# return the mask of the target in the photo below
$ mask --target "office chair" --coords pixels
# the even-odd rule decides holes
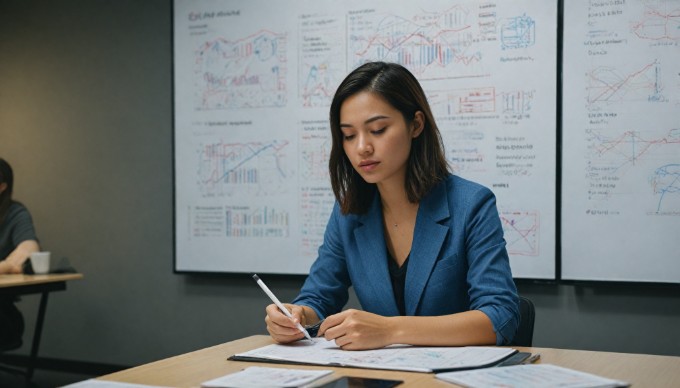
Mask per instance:
[[[15,350],[21,347],[23,343],[20,338],[18,341],[11,344],[5,346],[0,349],[0,372],[8,373],[13,375],[17,375],[26,376],[26,372],[22,370],[9,365],[3,362],[2,352],[3,353],[7,351]]]
[[[520,322],[515,337],[510,344],[512,346],[518,346],[531,347],[532,345],[535,316],[535,308],[533,302],[528,298],[520,296],[520,303],[519,307],[520,311]]]

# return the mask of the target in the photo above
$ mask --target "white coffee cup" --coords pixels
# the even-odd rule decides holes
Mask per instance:
[[[30,255],[31,264],[35,274],[45,274],[49,272],[50,264],[50,256],[51,256],[50,252],[35,252]]]

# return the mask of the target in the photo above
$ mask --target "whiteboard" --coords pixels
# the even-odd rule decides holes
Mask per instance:
[[[488,186],[496,194],[514,277],[555,279],[556,171],[556,71],[557,2],[540,0],[508,1],[426,1],[410,2],[376,1],[277,1],[175,0],[174,5],[175,212],[176,272],[245,272],[306,274],[317,253],[334,200],[329,181],[327,162],[331,143],[328,113],[331,98],[338,84],[350,71],[366,61],[377,60],[401,63],[412,71],[423,85],[443,136],[447,158],[456,174]]]
[[[564,6],[563,174],[562,189],[562,278],[573,280],[594,280],[680,283],[680,151],[680,1],[567,1]]]

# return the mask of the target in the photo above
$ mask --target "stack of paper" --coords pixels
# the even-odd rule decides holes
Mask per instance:
[[[490,368],[467,371],[442,373],[436,374],[436,378],[466,387],[475,388],[479,387],[490,388],[496,387],[511,388],[551,388],[555,387],[566,388],[617,387],[626,387],[630,385],[626,382],[606,378],[549,364],[540,364],[538,365],[522,365],[494,368]]]
[[[231,374],[212,380],[202,383],[201,386],[205,388],[257,387],[294,387],[305,386],[315,380],[332,373],[332,370],[309,370],[280,368],[258,367],[249,367],[239,372]]]
[[[232,356],[230,360],[246,361],[292,363],[302,364],[351,367],[408,371],[423,372],[438,372],[476,368],[493,365],[518,351],[511,348],[485,347],[422,347],[403,345],[390,346],[385,348],[361,351],[345,351],[338,347],[334,341],[327,341],[322,338],[316,338],[311,341],[300,341],[287,345],[276,344],[270,345]]]

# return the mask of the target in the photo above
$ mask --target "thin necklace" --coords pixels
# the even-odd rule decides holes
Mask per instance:
[[[393,220],[394,221],[389,222],[389,221],[387,222],[392,224],[394,228],[398,228],[398,223]],[[390,214],[390,218],[392,218],[391,213]],[[388,215],[386,214],[385,214],[386,216]]]
[[[398,228],[399,224],[393,217],[391,212],[387,212],[384,210],[383,209],[383,213],[386,219],[385,218],[386,223],[391,224],[394,228]],[[391,221],[387,220],[387,218],[391,218],[392,219]]]

